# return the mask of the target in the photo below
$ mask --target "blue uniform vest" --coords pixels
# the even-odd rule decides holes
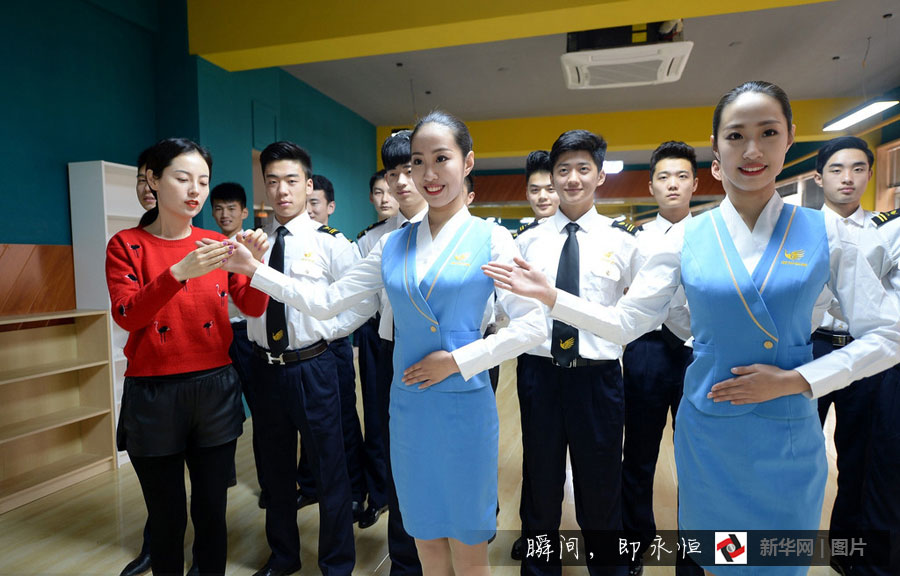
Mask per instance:
[[[692,333],[694,337],[694,358],[685,375],[684,394],[699,411],[712,415],[731,416],[753,412],[761,416],[776,418],[806,417],[815,413],[816,404],[800,394],[785,396],[767,402],[735,406],[728,402],[715,403],[706,396],[714,384],[733,377],[730,371],[733,367],[760,363],[791,370],[813,359],[810,337],[813,306],[830,275],[829,250],[823,215],[818,211],[786,205],[783,209],[766,250],[752,274],[746,270],[718,208],[691,220],[686,227],[682,255],[682,281],[690,307]]]
[[[416,282],[416,239],[419,222],[393,233],[385,243],[382,259],[382,276],[393,309],[395,334],[393,387],[409,392],[423,392],[416,386],[406,386],[401,381],[404,370],[430,353],[439,350],[451,351],[482,338],[480,326],[487,301],[493,289],[493,282],[481,272],[481,266],[491,260],[491,235],[494,224],[472,217],[462,224],[447,247],[424,276],[421,283]],[[438,392],[454,392],[474,390],[489,385],[488,373],[482,372],[467,381],[458,373],[427,389]]]

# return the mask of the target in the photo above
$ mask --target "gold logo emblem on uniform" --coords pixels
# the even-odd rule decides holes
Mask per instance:
[[[470,253],[464,253],[453,255],[454,261],[451,263],[455,265],[466,266],[470,266],[470,263],[466,261],[470,257]]]
[[[564,350],[567,350],[573,347],[575,343],[575,337],[571,337],[566,340],[562,341],[560,341],[560,348]]]
[[[781,261],[782,264],[795,266],[806,267],[808,263],[800,262],[805,256],[805,250],[801,249],[797,249],[799,250],[789,251],[785,250],[784,255],[786,259]]]
[[[278,330],[278,331],[274,333],[272,337],[275,342],[280,341],[283,337],[284,335],[283,330]]]

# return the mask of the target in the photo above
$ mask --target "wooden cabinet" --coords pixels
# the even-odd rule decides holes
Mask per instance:
[[[105,310],[75,310],[22,316],[0,316],[0,326],[17,326],[18,329],[0,332],[0,513],[4,512],[112,468],[115,456],[111,382],[109,315]]]
[[[110,305],[105,273],[105,257],[107,243],[112,236],[121,230],[137,226],[144,211],[137,199],[135,189],[137,168],[103,161],[69,163],[70,202],[76,293],[76,304],[77,308],[109,309]],[[127,364],[123,350],[129,334],[110,320],[114,413],[116,420],[120,411],[124,382],[124,375]],[[117,457],[118,466],[128,461],[127,452],[118,452]]]

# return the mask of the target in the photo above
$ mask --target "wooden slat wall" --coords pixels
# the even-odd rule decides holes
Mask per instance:
[[[15,315],[68,310],[76,308],[73,252],[71,246],[11,244],[0,244],[0,315]],[[21,325],[7,325],[0,327],[0,331],[20,329]],[[47,325],[60,322],[51,320],[40,325]]]
[[[475,175],[475,203],[483,203],[526,202],[525,189],[526,183],[524,174],[506,174],[502,175]],[[605,182],[599,189],[596,199],[636,199],[652,201],[648,193],[649,171],[626,171],[608,176]],[[713,178],[708,168],[699,168],[698,172],[699,184],[695,196],[725,196],[720,182]]]

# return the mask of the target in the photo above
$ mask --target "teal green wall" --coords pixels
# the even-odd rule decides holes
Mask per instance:
[[[140,151],[156,138],[156,111],[152,70],[155,63],[153,21],[144,26],[107,10],[97,4],[76,0],[46,0],[39,2],[5,2],[0,10],[0,72],[4,88],[0,92],[0,108],[3,112],[0,147],[0,243],[43,244],[71,244],[67,162],[103,159],[132,165]],[[153,0],[130,3],[133,7],[153,4]]]
[[[279,69],[269,69],[231,73],[198,58],[198,79],[200,139],[214,154],[213,184],[226,181],[239,182],[251,195],[253,170],[259,170],[259,166],[252,165],[252,149],[260,150],[275,140],[291,140],[306,149],[312,157],[314,173],[323,174],[331,180],[335,187],[336,210],[329,223],[351,238],[375,220],[376,216],[368,199],[368,179],[375,170],[375,126],[338,103]],[[202,226],[214,226],[208,205],[200,216]]]
[[[352,236],[376,218],[368,201],[367,180],[375,168],[375,127],[349,110],[279,69],[230,73],[188,53],[186,0],[45,0],[39,3],[4,2],[0,8],[0,72],[4,87],[0,92],[0,108],[3,112],[0,153],[0,243],[71,245],[67,162],[101,159],[133,166],[140,151],[162,137],[177,136],[191,137],[210,149],[214,158],[213,184],[228,180],[241,182],[249,191],[252,185],[251,150],[254,146],[254,113],[261,148],[275,137],[294,140],[311,152],[315,168],[335,182],[338,209],[331,223]],[[207,205],[196,223],[216,229]],[[264,130],[264,116],[270,115],[269,131]]]

